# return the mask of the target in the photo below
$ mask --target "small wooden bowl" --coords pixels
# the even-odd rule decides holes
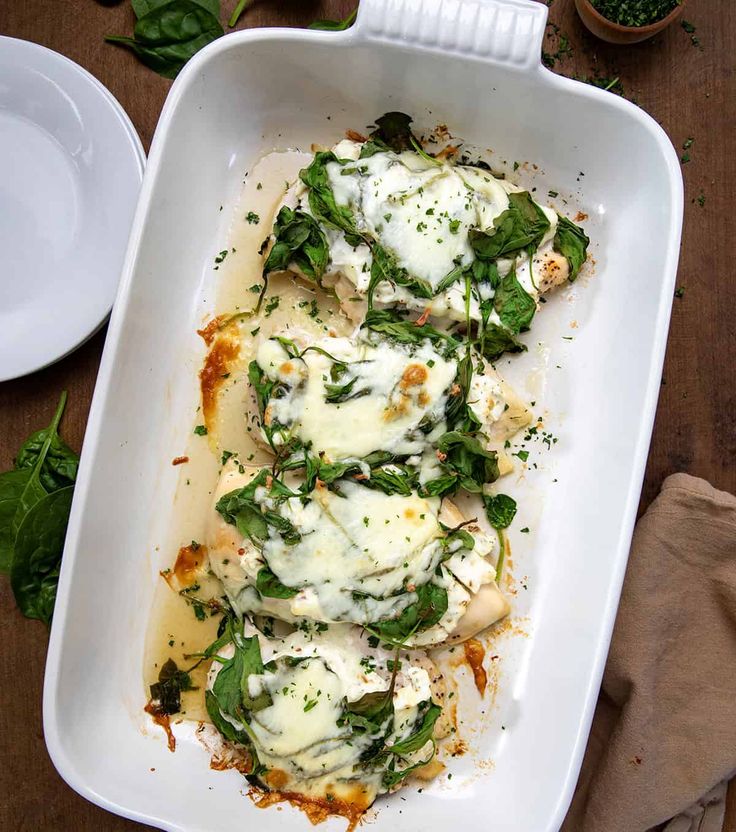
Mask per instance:
[[[669,14],[660,20],[647,26],[635,27],[623,26],[609,20],[603,16],[594,8],[589,0],[575,0],[575,5],[579,15],[584,24],[593,35],[609,43],[623,45],[638,43],[652,37],[665,29],[680,17],[684,8],[686,0],[682,0]]]

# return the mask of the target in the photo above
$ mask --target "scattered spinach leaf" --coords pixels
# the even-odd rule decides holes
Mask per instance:
[[[74,488],[68,486],[50,494],[46,494],[25,513],[16,537],[10,575],[13,592],[19,609],[26,617],[38,619],[49,625],[53,613],[61,561]]]
[[[315,30],[334,31],[342,31],[348,29],[354,22],[356,18],[358,9],[356,7],[345,19],[336,21],[327,19],[319,19],[312,22],[307,28]]]
[[[105,40],[131,49],[144,64],[166,78],[173,79],[192,56],[209,43],[223,35],[224,31],[217,17],[208,8],[213,4],[192,0],[172,0],[161,4],[151,3],[139,5],[142,12],[145,5],[151,5],[150,11],[140,16],[134,28],[133,37],[109,35]]]

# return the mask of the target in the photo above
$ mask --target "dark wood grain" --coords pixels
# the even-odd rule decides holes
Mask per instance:
[[[573,52],[558,59],[554,68],[566,75],[619,77],[627,97],[633,98],[662,124],[678,148],[692,136],[691,161],[683,165],[686,185],[685,221],[678,283],[685,293],[674,301],[664,378],[642,498],[642,508],[650,502],[666,475],[681,470],[706,478],[719,488],[736,492],[736,339],[733,326],[736,289],[730,256],[736,233],[736,212],[732,209],[736,164],[732,141],[736,127],[736,88],[733,58],[736,48],[736,5],[726,0],[690,0],[684,15],[697,26],[698,48],[683,29],[675,25],[651,42],[628,48],[606,46],[589,36],[577,18],[572,0],[553,0],[549,18],[569,40]],[[84,801],[62,783],[46,755],[41,726],[41,692],[47,635],[44,626],[24,619],[16,612],[6,580],[0,578],[0,638],[3,674],[0,697],[3,730],[0,734],[0,828],[7,830],[74,830],[78,832],[130,830],[144,827],[107,814]],[[105,33],[130,33],[134,17],[128,2],[104,4],[86,0],[26,0],[18,3],[0,0],[0,33],[34,41],[61,52],[87,68],[109,88],[130,115],[147,149],[170,83],[140,65],[128,52],[103,43]],[[0,470],[8,467],[23,437],[49,421],[62,388],[71,394],[62,430],[70,445],[80,448],[104,338],[104,330],[59,364],[24,379],[0,385]],[[239,26],[304,25],[317,17],[344,17],[354,6],[353,0],[326,2],[254,0]],[[736,794],[732,791],[726,830],[736,832]],[[552,54],[559,50],[558,38],[551,26],[545,49]],[[230,13],[236,0],[224,0],[223,13]],[[632,183],[632,199],[636,199],[636,183]]]

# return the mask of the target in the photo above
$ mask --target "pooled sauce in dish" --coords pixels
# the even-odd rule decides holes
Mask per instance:
[[[246,177],[228,247],[213,256],[218,290],[214,313],[198,330],[206,353],[200,373],[201,404],[187,453],[175,460],[181,471],[171,543],[172,563],[162,574],[146,651],[147,710],[175,743],[169,722],[184,718],[201,722],[197,734],[218,768],[234,767],[249,777],[259,807],[285,800],[301,807],[314,823],[337,813],[354,826],[379,795],[397,790],[415,778],[431,779],[444,768],[435,756],[445,736],[456,731],[456,686],[439,656],[459,643],[481,698],[488,685],[483,638],[511,609],[504,590],[505,530],[513,521],[517,505],[503,490],[503,478],[516,468],[509,441],[532,421],[531,409],[493,367],[499,356],[525,349],[518,335],[530,327],[544,293],[576,276],[586,256],[587,239],[579,227],[481,166],[457,162],[452,149],[431,157],[411,131],[409,117],[394,113],[382,117],[368,139],[353,133],[330,150],[271,152]]]

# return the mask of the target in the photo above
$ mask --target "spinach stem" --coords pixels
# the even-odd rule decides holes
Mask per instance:
[[[496,575],[495,579],[500,588],[500,583],[503,573],[506,551],[506,541],[504,533],[501,529],[496,529],[500,545],[500,552],[496,568]]]
[[[231,28],[235,27],[239,19],[245,10],[249,0],[239,0],[239,1],[232,14],[228,22],[228,26]]]

